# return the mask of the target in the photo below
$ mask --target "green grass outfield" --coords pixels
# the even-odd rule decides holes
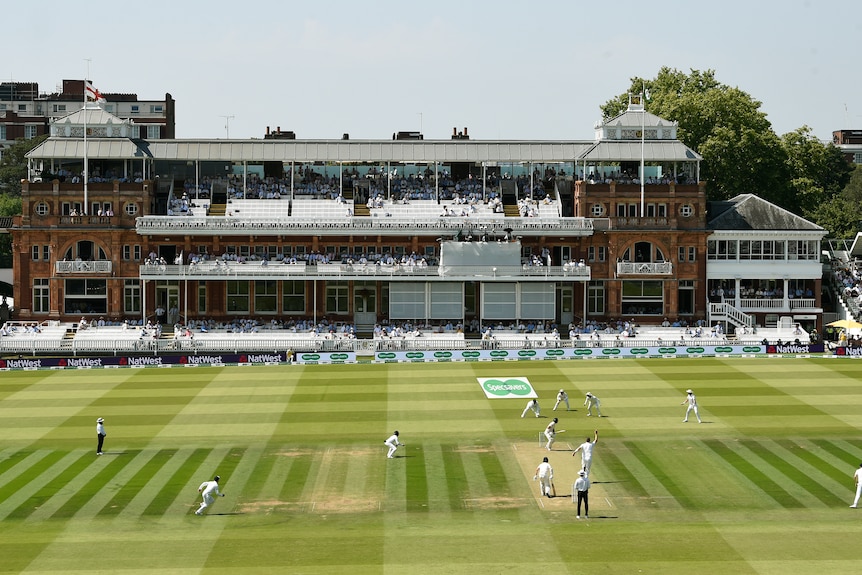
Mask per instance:
[[[862,461],[862,362],[846,359],[683,359],[501,362],[258,367],[49,370],[0,373],[0,573],[57,574],[394,574],[733,573],[783,574],[858,573],[862,567],[862,509],[852,510],[852,474]],[[576,519],[570,494],[580,460],[568,452],[596,428],[601,431],[593,462],[590,520]],[[520,418],[526,399],[486,399],[476,377],[527,376],[539,394],[543,418]],[[224,492],[206,517],[196,517],[199,483],[220,473]],[[555,469],[556,499],[541,498],[531,476],[545,454]],[[682,423],[684,390],[690,386],[698,395],[704,424]],[[538,445],[538,434],[555,414],[560,420],[556,449],[549,453]],[[587,390],[601,397],[604,418],[586,417],[582,403]],[[106,455],[95,457],[95,419],[106,418]],[[574,412],[551,411],[554,395],[561,386],[569,391]],[[406,445],[387,461],[383,441],[396,428]]]

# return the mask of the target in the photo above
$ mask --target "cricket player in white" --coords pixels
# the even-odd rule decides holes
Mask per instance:
[[[195,513],[197,515],[202,515],[204,510],[213,504],[216,496],[224,497],[225,494],[219,492],[219,484],[220,476],[216,475],[212,481],[204,481],[199,487],[198,492],[202,494],[202,498],[203,500],[199,508]]]
[[[850,507],[852,508],[856,508],[862,494],[862,463],[860,463],[860,467],[855,471],[854,476],[856,490],[855,497],[853,503]]]
[[[404,446],[399,440],[399,432],[396,430],[384,443],[389,447],[388,451],[387,458],[393,458],[398,446]]]
[[[572,455],[574,456],[579,452],[581,453],[582,461],[582,469],[587,477],[589,476],[591,465],[594,447],[598,440],[598,430],[596,430],[592,443],[589,437],[586,438],[585,442],[573,451]]]
[[[539,479],[540,489],[540,496],[547,496],[548,498],[552,497],[551,491],[552,487],[551,487],[553,480],[553,470],[546,457],[545,456],[537,468],[533,480]]]
[[[523,412],[522,413],[521,418],[524,418],[527,413],[531,410],[535,413],[535,417],[540,417],[540,407],[537,399],[531,399],[527,404]]]
[[[569,401],[567,393],[561,388],[558,393],[556,398],[556,402],[553,408],[554,411],[556,411],[558,406],[561,402],[565,403],[567,412],[570,410]]]
[[[683,422],[688,422],[689,412],[693,411],[698,421],[698,423],[702,423],[701,419],[699,416],[698,406],[697,402],[696,397],[691,389],[688,389],[686,399],[680,404],[683,405],[688,404],[688,405]]]
[[[558,418],[554,418],[547,426],[544,432],[544,434],[547,439],[546,449],[551,452],[552,446],[555,440],[555,436],[556,432],[555,427],[558,421]]]
[[[584,404],[587,408],[587,416],[592,416],[592,409],[595,408],[598,417],[602,417],[600,410],[600,400],[590,392],[587,392]]]

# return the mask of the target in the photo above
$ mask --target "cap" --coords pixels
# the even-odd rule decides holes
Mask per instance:
[[[543,460],[543,462],[548,462],[548,457],[544,457]]]
[[[592,396],[591,392],[588,392],[584,395],[588,396]]]
[[[556,418],[553,418],[553,422],[556,423],[558,422],[558,418],[554,417]]]
[[[100,418],[97,419],[97,423],[103,423],[104,421],[104,419],[100,417]]]
[[[560,393],[563,393],[564,391],[564,389],[560,389]]]
[[[585,474],[584,470],[581,470],[577,473],[581,476],[584,476]]]
[[[689,393],[690,394],[694,392],[690,389],[689,389],[685,391],[687,392],[685,393]]]
[[[214,478],[214,481],[218,482],[220,480],[220,476],[216,475]]]
[[[398,436],[399,434],[399,433],[396,429],[394,432],[394,435]]]

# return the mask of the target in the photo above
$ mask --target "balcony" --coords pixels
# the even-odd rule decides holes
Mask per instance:
[[[617,262],[617,275],[636,275],[659,276],[667,276],[672,274],[672,266],[671,262]]]
[[[234,262],[207,262],[195,265],[144,265],[139,268],[140,278],[145,280],[162,279],[191,280],[218,280],[293,279],[314,280],[318,279],[369,280],[419,280],[497,281],[589,281],[591,276],[590,266],[423,266],[331,263],[315,265],[270,263],[263,265],[259,262],[238,263]]]
[[[95,273],[104,274],[110,274],[112,271],[112,261],[61,261],[55,263],[55,273],[59,275],[62,274],[66,275],[71,274],[91,274]]]
[[[470,231],[487,230],[502,237],[509,229],[512,236],[541,237],[551,235],[573,237],[589,236],[593,234],[593,221],[585,218],[542,217],[526,218],[505,217],[501,214],[465,217],[410,218],[396,217],[346,217],[338,220],[330,218],[270,217],[250,218],[207,216],[143,216],[136,219],[137,234],[148,236],[193,235],[197,236],[263,235],[296,235],[311,234],[324,236],[368,234],[387,236],[422,235],[453,235]]]

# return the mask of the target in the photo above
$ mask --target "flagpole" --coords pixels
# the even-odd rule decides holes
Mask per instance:
[[[644,161],[645,150],[645,88],[641,95],[641,104],[642,108],[641,112],[642,118],[641,143],[641,169],[640,180],[641,218],[645,217],[645,194],[644,190],[645,170],[645,159]]]
[[[84,148],[83,153],[84,166],[83,171],[83,182],[84,199],[83,212],[86,214],[88,202],[88,164],[87,141],[87,87],[89,80],[85,78],[84,83],[84,93],[83,110],[82,110],[84,118],[83,129],[83,144]]]

